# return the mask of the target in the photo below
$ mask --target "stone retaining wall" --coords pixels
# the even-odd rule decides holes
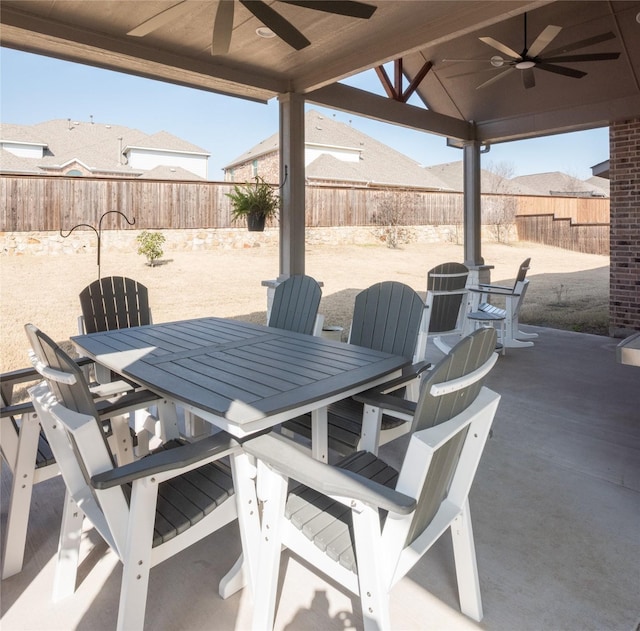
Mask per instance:
[[[279,232],[277,228],[268,228],[262,233],[242,229],[160,230],[166,240],[162,247],[165,252],[180,251],[197,251],[220,248],[236,249],[278,244]],[[27,255],[64,255],[80,253],[96,253],[97,237],[92,231],[77,230],[65,239],[57,232],[0,232],[0,256]],[[380,228],[370,227],[334,227],[330,228],[308,228],[306,232],[306,242],[311,245],[375,244],[387,239]],[[426,243],[445,242],[462,243],[462,226],[442,226],[404,226],[409,241]],[[136,252],[138,247],[136,239],[140,231],[126,230],[122,231],[104,231],[101,236],[101,248],[117,252]],[[483,237],[491,239],[490,230]]]

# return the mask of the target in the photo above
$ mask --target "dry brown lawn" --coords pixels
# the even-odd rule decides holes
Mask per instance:
[[[266,310],[266,291],[261,282],[278,276],[278,249],[263,246],[245,249],[225,249],[194,252],[166,252],[162,264],[151,268],[139,254],[122,255],[103,250],[101,275],[129,275],[149,287],[154,322],[163,322],[199,316],[234,317],[264,323]],[[511,245],[483,244],[483,255],[487,263],[493,265],[492,282],[506,282],[513,279],[519,265],[525,257],[532,257],[531,282],[521,317],[521,322],[607,334],[609,259],[603,256],[584,254],[523,242]],[[95,255],[78,255],[2,257],[1,261],[0,322],[2,335],[0,371],[27,366],[27,342],[22,326],[31,321],[61,343],[77,332],[78,296],[82,288],[98,277]],[[313,246],[307,248],[307,273],[324,283],[321,310],[328,324],[348,328],[354,297],[357,292],[378,281],[398,279],[425,295],[427,270],[444,261],[463,261],[463,246],[451,244],[409,244],[395,250],[379,245],[357,246]]]

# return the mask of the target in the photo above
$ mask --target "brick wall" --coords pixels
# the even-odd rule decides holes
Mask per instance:
[[[273,184],[280,182],[279,171],[279,156],[278,151],[263,155],[257,158],[257,174],[266,181]],[[250,182],[255,177],[253,159],[238,165],[233,168],[233,174],[225,171],[225,181],[244,182]]]
[[[610,335],[617,337],[624,337],[636,330],[640,330],[640,117],[630,120],[614,122],[610,126],[610,320]]]

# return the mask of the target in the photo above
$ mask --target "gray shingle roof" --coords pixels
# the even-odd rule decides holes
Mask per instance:
[[[572,193],[588,195],[592,195],[597,197],[608,196],[608,192],[601,188],[595,186],[587,181],[580,180],[562,172],[550,172],[519,176],[511,180],[522,184],[536,191],[540,195],[544,195],[561,194],[568,195]]]
[[[610,194],[610,180],[607,178],[597,176],[593,176],[584,181],[586,184],[594,188],[600,189],[604,191],[608,198]]]
[[[494,193],[518,195],[537,195],[538,193],[532,189],[517,182],[512,179],[505,178],[489,170],[481,169],[481,187],[482,193]],[[424,167],[427,171],[432,173],[446,183],[451,189],[459,192],[463,191],[463,161],[457,161]]]
[[[3,141],[36,142],[46,145],[47,149],[41,159],[27,159],[31,169],[37,171],[57,168],[68,163],[78,160],[92,170],[134,175],[140,172],[126,165],[121,153],[126,146],[133,146],[155,148],[172,151],[187,152],[209,155],[205,150],[163,131],[149,136],[142,131],[122,126],[89,122],[81,122],[59,119],[39,123],[33,126],[2,124],[0,128],[0,137]]]
[[[140,175],[138,179],[178,180],[190,180],[205,181],[205,180],[192,172],[177,166],[166,166],[158,166]]]
[[[305,175],[310,179],[339,180],[350,182],[356,181],[366,184],[396,186],[400,185],[441,190],[449,190],[448,186],[437,176],[424,170],[418,163],[407,156],[344,123],[339,122],[316,111],[312,110],[305,113],[305,141],[307,145],[326,146],[328,151],[333,147],[347,148],[360,153],[360,162],[344,162],[325,153],[307,166]],[[279,136],[275,134],[256,145],[228,164],[225,168],[229,169],[278,150]]]
[[[33,160],[17,156],[10,152],[0,148],[0,171],[7,173],[22,173],[24,174],[39,173],[43,172],[35,166]]]

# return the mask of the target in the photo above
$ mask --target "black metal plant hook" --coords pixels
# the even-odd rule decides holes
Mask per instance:
[[[123,217],[129,225],[135,225],[135,217],[131,220],[128,219],[125,214],[120,211],[112,210],[113,211],[108,211],[102,214],[99,220],[97,229],[92,225],[84,223],[74,226],[67,234],[63,234],[63,230],[60,228],[60,235],[63,239],[69,237],[74,230],[81,227],[85,227],[89,228],[95,232],[97,239],[97,255],[98,281],[101,277],[100,271],[101,259],[101,244],[102,222],[107,215],[114,213]]]

